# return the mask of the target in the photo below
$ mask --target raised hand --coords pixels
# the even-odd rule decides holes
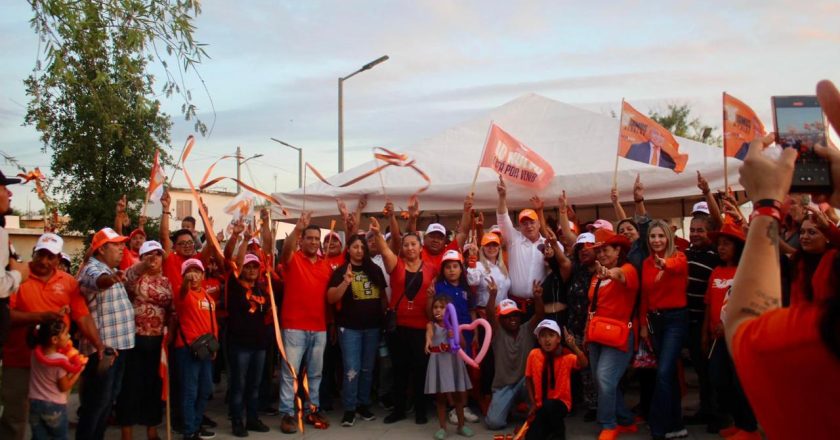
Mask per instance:
[[[415,218],[419,216],[419,200],[417,196],[413,196],[409,199],[408,208],[408,212],[410,217]]]
[[[538,195],[534,195],[529,199],[532,204],[534,210],[539,211],[544,209],[544,203],[540,197]]]
[[[568,202],[567,195],[565,190],[562,190],[560,197],[558,199],[558,209],[561,215],[567,213],[568,207]]]
[[[660,271],[664,270],[666,262],[665,259],[656,255],[653,255],[654,263],[655,267]]]
[[[501,175],[499,177],[499,182],[497,185],[497,190],[498,196],[503,198],[506,197],[506,185]]]
[[[304,211],[301,215],[297,223],[296,224],[295,229],[299,231],[303,231],[309,224],[311,219],[312,211]]]
[[[393,215],[394,213],[394,207],[393,203],[389,199],[386,203],[383,210],[383,214],[384,216],[389,217]]]
[[[484,218],[483,212],[479,212],[474,218],[474,223],[475,227],[479,229],[483,229],[485,219]]]
[[[484,279],[485,280],[489,294],[494,298],[498,291],[498,287],[493,277],[489,276]]]
[[[708,194],[710,192],[710,188],[708,183],[706,179],[702,176],[700,171],[698,169],[697,174],[697,185],[698,187],[704,195]]]
[[[473,199],[474,197],[472,193],[469,193],[465,198],[463,208],[464,212],[467,212],[472,210],[473,206]]]
[[[637,174],[636,180],[635,180],[633,189],[634,201],[638,203],[644,201],[644,186],[640,179],[640,174]]]
[[[532,286],[532,291],[534,298],[541,298],[543,294],[543,289],[541,284],[539,280],[534,280]]]
[[[352,282],[354,278],[354,275],[352,269],[352,265],[348,264],[344,275],[343,276],[343,281],[349,286]]]
[[[369,220],[369,231],[373,232],[375,234],[380,234],[380,225],[378,221],[375,217],[370,217]]]
[[[165,212],[169,211],[171,200],[171,196],[169,193],[168,189],[164,188],[164,190],[160,200],[163,212]]]
[[[825,213],[818,209],[811,206],[806,205],[805,208],[810,214],[811,219],[813,220],[819,230],[824,230],[830,227],[831,223]]]
[[[615,188],[611,188],[610,198],[612,203],[617,203],[619,197],[617,188],[613,187]]]

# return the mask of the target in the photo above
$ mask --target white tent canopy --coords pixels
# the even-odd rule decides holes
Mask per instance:
[[[581,214],[582,207],[607,206],[614,172],[619,126],[618,119],[582,109],[534,94],[529,94],[507,103],[480,117],[448,129],[404,151],[431,178],[431,186],[420,196],[421,210],[429,212],[459,211],[469,190],[491,122],[495,123],[547,160],[554,167],[555,175],[553,182],[539,193],[548,206],[556,205],[558,195],[565,189],[571,202]],[[646,203],[656,211],[657,201],[661,201],[659,216],[665,216],[665,208],[670,216],[685,215],[686,204],[699,199],[696,172],[700,171],[714,190],[724,188],[723,156],[722,149],[679,137],[680,151],[690,156],[685,171],[681,174],[623,158],[619,159],[618,186],[622,202],[631,201],[633,183],[638,172],[644,184]],[[413,169],[393,166],[382,171],[382,183],[376,174],[347,188],[333,187],[318,181],[296,191],[274,194],[288,211],[290,217],[297,218],[303,206],[304,193],[306,198],[305,209],[313,212],[313,217],[336,216],[335,197],[342,197],[352,210],[356,199],[365,193],[369,196],[368,212],[379,212],[384,205],[383,182],[388,197],[398,208],[407,206],[407,199],[426,183]],[[497,204],[496,189],[498,175],[491,169],[482,168],[479,173],[474,204],[476,210],[493,211]],[[508,184],[508,206],[512,209],[529,208],[534,191],[529,188]],[[374,159],[327,179],[334,185],[342,184],[376,167]],[[737,186],[739,161],[729,160],[729,185]]]

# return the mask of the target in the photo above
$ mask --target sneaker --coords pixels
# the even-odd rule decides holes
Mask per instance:
[[[214,428],[218,427],[218,423],[211,419],[205,415],[202,419],[201,426],[203,427]]]
[[[457,410],[453,409],[449,411],[448,415],[448,419],[451,424],[456,425],[458,424],[458,420],[456,411]]]
[[[638,427],[634,422],[633,424],[625,425],[617,425],[616,429],[618,433],[634,433],[638,432]]]
[[[297,432],[297,422],[291,415],[287,414],[283,414],[281,421],[281,431],[286,434],[292,434]]]
[[[355,412],[353,411],[345,411],[341,421],[341,426],[346,427],[351,427],[354,425],[355,421]]]
[[[472,429],[467,426],[463,426],[459,428],[458,427],[457,434],[466,437],[473,437],[475,433]]]
[[[266,425],[259,419],[254,420],[248,420],[245,426],[248,431],[260,432],[262,433],[270,431],[270,428]]]
[[[307,424],[312,425],[316,429],[328,429],[330,424],[328,419],[322,411],[318,410],[318,411],[308,414],[304,419]]]
[[[666,433],[665,438],[667,439],[684,438],[688,437],[688,431],[684,428],[677,431]]]
[[[440,430],[436,431],[433,437],[436,440],[445,440],[447,436],[446,430],[444,429],[438,429]]]
[[[618,438],[618,434],[619,434],[617,429],[602,429],[599,434],[598,439],[599,440],[614,440]]]
[[[365,406],[361,406],[357,408],[356,413],[360,415],[364,421],[371,421],[376,419],[376,416],[370,411],[369,407]]]
[[[248,432],[243,423],[241,419],[233,419],[231,422],[232,428],[232,432],[235,437],[248,437]]]
[[[394,409],[393,399],[389,396],[382,396],[380,399],[379,404],[383,409],[390,412]]]
[[[405,419],[406,417],[406,413],[402,411],[396,411],[392,412],[384,418],[383,422],[386,424],[391,424]]]
[[[476,423],[480,420],[478,416],[475,413],[474,414],[470,408],[465,406],[464,409],[464,417],[466,421],[472,423]]]
[[[198,437],[205,440],[212,439],[216,437],[215,433],[206,429],[202,427],[199,431],[198,433]]]

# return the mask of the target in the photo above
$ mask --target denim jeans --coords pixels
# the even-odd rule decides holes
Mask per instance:
[[[33,440],[63,440],[68,438],[68,423],[67,408],[66,404],[61,404],[35,399],[29,399],[29,422]]]
[[[297,414],[294,405],[294,380],[289,367],[290,363],[297,377],[301,374],[300,367],[302,363],[306,364],[310,403],[303,405],[307,412],[313,406],[319,409],[319,389],[321,380],[324,354],[326,343],[326,331],[310,331],[290,329],[282,329],[282,335],[283,345],[288,363],[282,363],[282,378],[280,386],[280,395],[279,412],[293,416]]]
[[[79,394],[80,404],[78,415],[79,421],[76,430],[76,440],[84,440],[103,439],[107,424],[107,420],[114,402],[119,394],[122,381],[122,377],[125,367],[125,356],[116,356],[112,366],[100,375],[98,371],[99,358],[95,352],[89,357],[89,361],[81,375],[81,382]]]
[[[518,382],[500,388],[494,389],[485,420],[486,427],[491,430],[500,430],[505,428],[507,424],[507,419],[511,409],[517,401],[528,401],[527,393],[525,395],[525,379],[523,376]]]
[[[688,332],[688,312],[686,308],[665,310],[658,313],[651,313],[648,318],[652,322],[653,332],[653,347],[657,357],[656,381],[649,416],[649,423],[652,435],[657,436],[663,436],[667,433],[681,430],[685,427],[682,422],[680,386],[678,382],[677,363]]]
[[[373,377],[373,372],[377,357],[380,332],[379,328],[357,330],[341,327],[339,331],[339,340],[341,348],[343,363],[342,399],[344,411],[355,411],[358,406],[371,406],[371,392]]]
[[[633,355],[633,332],[631,329],[626,346],[628,351],[623,351],[596,343],[589,343],[589,359],[594,380],[598,389],[597,406],[597,421],[605,429],[615,429],[617,425],[629,425],[634,423],[634,415],[625,405],[623,394],[619,386],[620,381],[629,365]]]
[[[194,357],[187,346],[174,350],[180,367],[181,389],[182,393],[181,400],[184,435],[188,436],[199,432],[205,409],[213,388],[212,379],[212,360],[199,360]]]
[[[229,417],[233,420],[241,420],[243,415],[243,405],[246,410],[248,420],[258,420],[259,388],[265,363],[266,350],[247,349],[230,342],[228,351],[229,360]]]

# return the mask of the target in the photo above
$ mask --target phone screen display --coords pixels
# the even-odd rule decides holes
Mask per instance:
[[[772,98],[774,122],[776,129],[776,143],[783,148],[795,148],[798,153],[792,186],[792,190],[800,190],[804,192],[819,191],[830,185],[828,162],[814,153],[814,145],[819,144],[825,145],[825,122],[823,114],[816,96],[782,96]]]

